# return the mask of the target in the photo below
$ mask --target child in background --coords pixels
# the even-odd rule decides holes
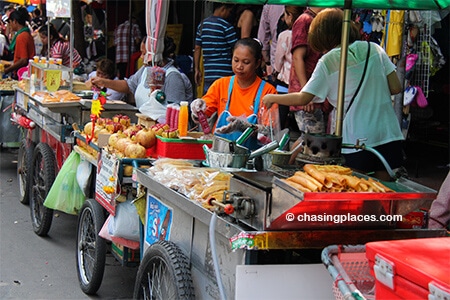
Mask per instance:
[[[103,78],[112,79],[118,79],[118,78],[115,73],[115,67],[114,62],[109,59],[106,58],[99,60],[96,65],[96,71],[91,72],[89,75],[89,79],[87,83],[87,86],[91,87],[92,86],[90,80],[92,78],[96,76]],[[125,97],[125,93],[121,93],[109,88],[107,89],[106,90],[107,98],[111,100],[121,100]]]

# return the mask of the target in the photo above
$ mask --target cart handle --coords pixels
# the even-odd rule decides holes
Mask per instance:
[[[212,197],[207,200],[208,204],[212,206],[216,206],[222,209],[223,209],[224,213],[228,215],[234,213],[235,209],[232,204],[223,204],[222,202],[218,201],[213,197]]]

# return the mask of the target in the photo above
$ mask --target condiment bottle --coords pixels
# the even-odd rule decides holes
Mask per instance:
[[[201,126],[204,133],[207,134],[211,133],[211,130],[207,119],[203,111],[198,111],[197,114],[198,120]]]
[[[188,102],[186,101],[181,101],[180,104],[180,108],[178,122],[178,128],[179,136],[182,137],[183,137],[187,136],[188,126]]]
[[[169,125],[170,128],[171,122],[171,116],[173,108],[172,109],[172,104],[168,104],[167,106],[166,113],[166,119],[165,123]]]
[[[177,129],[177,125],[178,119],[177,111],[178,105],[174,104],[172,104],[171,114],[170,121],[170,125],[169,123],[170,128],[175,129]]]

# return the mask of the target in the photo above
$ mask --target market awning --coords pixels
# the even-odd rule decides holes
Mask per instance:
[[[438,10],[445,9],[450,7],[450,0],[211,0],[217,2],[223,2],[241,4],[269,4],[290,5],[294,5],[314,7],[330,7],[353,8],[380,9],[394,9],[405,10],[409,9],[414,10]]]
[[[13,3],[26,6],[30,4],[30,0],[3,0],[6,2]]]

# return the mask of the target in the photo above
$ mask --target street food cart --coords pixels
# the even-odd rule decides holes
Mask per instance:
[[[435,197],[436,191],[404,178],[399,178],[393,182],[383,182],[391,192],[302,192],[287,184],[285,180],[305,167],[300,163],[291,167],[271,165],[265,170],[257,171],[249,164],[242,168],[210,168],[207,161],[195,159],[175,159],[158,156],[145,159],[118,158],[110,154],[108,149],[89,144],[99,152],[95,156],[78,146],[73,149],[94,165],[94,187],[79,213],[76,244],[78,277],[81,289],[87,294],[94,294],[100,286],[104,275],[107,248],[123,266],[139,266],[133,298],[147,298],[152,295],[159,299],[246,299],[250,297],[273,298],[281,295],[285,300],[299,296],[331,299],[332,280],[320,260],[321,251],[329,245],[342,244],[363,244],[374,241],[445,236],[445,231],[418,228],[398,229],[397,215],[403,216],[430,203]],[[104,230],[109,227],[107,220],[117,214],[117,205],[125,200],[137,201],[142,213],[139,241],[104,236]],[[229,184],[224,187],[222,181],[211,181],[193,186],[192,177],[229,177]],[[105,187],[110,177],[117,179],[112,184],[117,194],[107,195]],[[327,220],[301,221],[303,215],[332,217]],[[161,148],[172,153],[170,143],[179,148],[182,141],[174,139]],[[192,191],[202,192],[205,199],[192,199]],[[134,167],[133,174],[123,175],[126,164]],[[368,179],[365,175],[352,171],[353,176]],[[191,152],[197,151],[197,144],[192,144]],[[190,146],[183,145],[188,153]],[[76,139],[84,139],[76,133]]]
[[[62,165],[71,152],[75,140],[72,133],[72,124],[83,124],[90,121],[92,96],[84,91],[70,93],[71,80],[61,80],[61,84],[54,89],[46,87],[43,82],[47,73],[56,72],[58,78],[69,78],[72,70],[63,66],[57,66],[44,63],[31,63],[31,78],[22,79],[14,89],[14,98],[12,118],[17,124],[24,128],[26,133],[20,144],[18,158],[18,178],[19,182],[20,202],[24,204],[30,204],[31,219],[35,233],[44,237],[50,229],[54,211],[42,205]],[[137,108],[120,101],[109,101],[105,106],[104,116],[112,116],[119,113],[128,114],[133,118]],[[73,98],[62,99],[69,96]]]
[[[17,126],[14,126],[10,120],[10,116],[11,106],[14,100],[14,90],[13,86],[18,83],[16,80],[8,79],[4,79],[0,78],[0,107],[1,111],[0,118],[0,143],[2,146],[6,146],[10,145],[15,146],[19,144],[21,140],[21,132]]]
[[[229,189],[221,201],[215,201],[219,212],[208,210],[154,179],[153,174],[137,170],[137,182],[147,187],[147,212],[145,228],[143,258],[140,265],[134,293],[135,298],[166,298],[230,299],[268,298],[273,299],[323,298],[324,285],[316,285],[317,281],[326,282],[327,276],[322,277],[304,264],[304,278],[293,271],[300,265],[287,260],[303,256],[296,254],[308,249],[322,249],[328,245],[341,244],[364,244],[370,241],[438,236],[444,236],[445,232],[420,229],[398,229],[394,222],[359,222],[342,224],[294,222],[290,220],[305,212],[323,214],[324,212],[341,214],[345,212],[360,215],[371,212],[379,216],[386,213],[392,217],[397,214],[403,215],[420,207],[435,198],[435,192],[403,178],[398,178],[388,186],[394,191],[383,194],[375,193],[306,193],[294,191],[283,183],[284,171],[271,170],[267,173],[251,172],[234,172]],[[443,9],[450,5],[448,1],[353,1],[309,1],[304,3],[300,1],[256,1],[242,1],[246,4],[269,4],[302,5],[325,7],[344,7],[346,18],[350,16],[350,9],[368,7],[379,9]],[[339,88],[341,97],[338,117],[342,121],[345,84],[346,58],[342,55]],[[154,238],[154,232],[160,232],[149,224],[148,220],[163,223],[164,242]],[[346,29],[343,36],[342,53],[347,52],[348,22],[344,22]],[[241,3],[241,1],[226,0],[221,2]],[[155,210],[160,210],[159,219],[155,215]],[[364,176],[353,172],[358,178]]]
[[[266,171],[233,171],[229,189],[224,194],[224,198],[216,202],[217,208],[210,210],[154,179],[154,175],[145,170],[137,170],[137,182],[147,187],[147,211],[145,228],[143,257],[136,282],[134,298],[145,298],[151,295],[178,295],[195,295],[195,299],[247,299],[251,297],[270,299],[279,296],[281,291],[284,299],[293,299],[300,295],[305,298],[330,299],[332,285],[329,276],[314,251],[336,244],[363,244],[373,241],[438,236],[442,236],[445,232],[420,229],[396,229],[396,222],[348,221],[340,223],[331,221],[300,221],[299,217],[332,215],[351,216],[376,215],[378,221],[382,215],[387,216],[403,215],[433,199],[435,195],[434,191],[403,178],[388,184],[396,192],[384,193],[303,193],[289,186],[282,179],[286,177],[275,167]],[[169,215],[169,221],[155,227],[155,210],[161,221]],[[163,242],[155,233],[162,230],[164,234]],[[173,257],[174,252],[178,253],[176,262]],[[291,276],[299,279],[291,282]],[[170,274],[175,280],[168,280]],[[186,280],[191,275],[192,281]],[[353,173],[359,177],[363,175]]]

